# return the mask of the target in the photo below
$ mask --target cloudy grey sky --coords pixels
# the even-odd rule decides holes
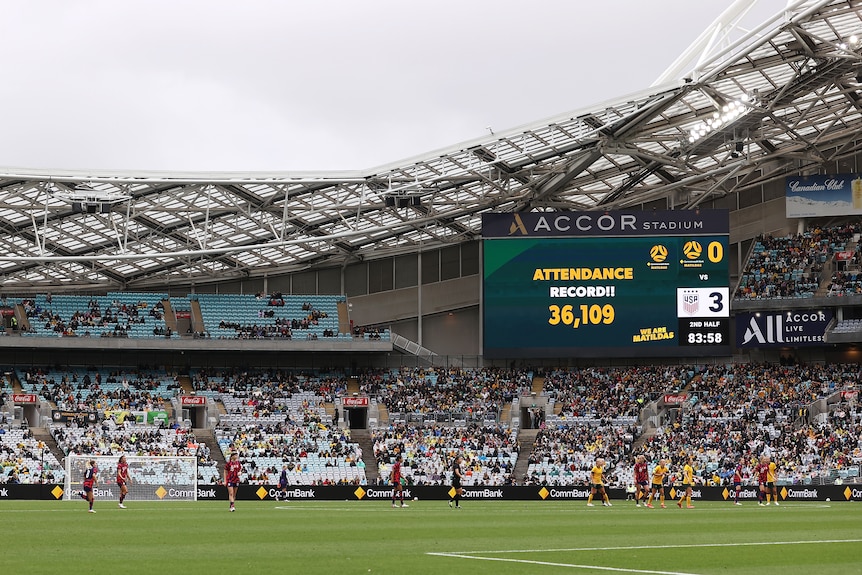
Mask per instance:
[[[0,58],[4,77],[0,91],[0,166],[32,168],[207,171],[293,171],[366,169],[487,135],[486,126],[501,131],[647,88],[729,4],[731,0],[317,0],[304,2],[284,0],[0,0],[0,15],[5,23],[0,39]],[[784,6],[781,0],[760,0],[757,22]]]

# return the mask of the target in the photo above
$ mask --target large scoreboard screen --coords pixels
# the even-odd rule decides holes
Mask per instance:
[[[483,329],[484,355],[490,358],[508,357],[645,356],[697,356],[730,354],[728,252],[729,216],[727,210],[701,210],[697,211],[607,212],[556,212],[483,215]]]

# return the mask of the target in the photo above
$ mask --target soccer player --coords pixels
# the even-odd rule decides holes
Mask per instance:
[[[587,506],[590,507],[594,506],[592,502],[594,495],[597,493],[601,494],[602,501],[602,505],[608,507],[612,506],[610,502],[603,483],[603,475],[606,462],[603,458],[598,458],[591,470],[591,480],[590,478],[591,487],[590,494],[588,498]]]
[[[396,508],[396,496],[398,496],[400,500],[400,507],[409,507],[404,502],[403,486],[402,481],[402,457],[399,453],[395,458],[395,461],[392,467],[390,478],[393,487],[392,494],[392,507]]]
[[[658,495],[660,499],[661,508],[666,508],[665,501],[664,481],[669,472],[669,468],[665,459],[661,459],[658,464],[654,467],[652,474],[651,489],[646,506],[649,508],[654,508],[652,504],[653,499]]]
[[[94,498],[94,487],[96,484],[98,470],[94,459],[88,460],[88,467],[84,473],[83,484],[83,491],[79,494],[81,498],[87,501],[89,505],[88,513],[96,513],[93,508]]]
[[[284,465],[280,474],[278,486],[280,490],[276,497],[276,500],[287,500],[287,492],[288,484],[287,469],[288,471],[287,465]]]
[[[759,489],[758,494],[758,505],[761,506],[768,505],[769,497],[767,493],[767,476],[768,466],[766,462],[766,457],[762,456],[754,470],[758,476]],[[766,503],[764,503],[764,498],[766,499]]]
[[[452,465],[452,486],[450,499],[448,502],[449,508],[453,507],[453,502],[455,508],[460,509],[460,499],[463,493],[462,481],[463,477],[463,471],[461,467],[461,456],[457,454]]]
[[[116,475],[116,482],[119,489],[119,502],[118,507],[125,510],[124,500],[128,492],[127,484],[131,483],[128,465],[126,461],[126,458],[123,454],[120,458],[117,464]]]
[[[745,462],[745,458],[741,458],[734,470],[733,476],[734,498],[734,504],[738,506],[742,505],[739,500],[741,491]]]
[[[235,512],[235,502],[236,494],[240,481],[240,475],[242,470],[242,466],[238,459],[238,452],[233,452],[225,466],[224,473],[224,482],[227,488],[229,501],[229,512]]]
[[[693,468],[694,460],[692,456],[689,456],[686,463],[683,468],[683,482],[684,490],[677,503],[678,507],[682,508],[683,501],[687,501],[687,509],[693,509],[694,507],[691,502],[692,488],[694,484],[693,474],[694,472]]]
[[[770,456],[765,456],[766,472],[766,482],[767,504],[768,506],[770,495],[771,495],[775,505],[779,506],[776,482],[777,476],[777,467],[775,463],[771,461]]]
[[[649,491],[647,487],[649,482],[649,477],[647,464],[644,455],[639,455],[634,466],[634,476],[636,491],[636,507],[640,507],[641,501],[647,497]]]

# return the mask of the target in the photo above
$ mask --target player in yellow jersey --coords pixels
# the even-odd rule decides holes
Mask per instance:
[[[693,474],[694,472],[693,466],[694,462],[693,457],[689,456],[683,470],[683,482],[684,490],[681,495],[679,500],[677,502],[678,507],[682,508],[683,501],[687,501],[687,509],[693,509],[694,507],[691,502],[692,488],[694,484]]]
[[[602,505],[608,507],[612,506],[609,500],[603,481],[603,476],[605,465],[605,460],[599,457],[596,461],[590,472],[590,483],[591,489],[587,504],[588,507],[594,507],[592,500],[596,493],[601,494]]]
[[[776,506],[779,506],[777,488],[776,484],[777,472],[777,465],[773,462],[771,460],[770,456],[764,456],[764,462],[766,465],[766,505],[769,505],[770,494]]]
[[[654,508],[652,504],[653,499],[658,495],[660,499],[661,507],[666,509],[665,501],[664,482],[669,472],[669,468],[665,459],[661,459],[658,464],[654,468],[652,474],[651,489],[646,506],[649,508]]]

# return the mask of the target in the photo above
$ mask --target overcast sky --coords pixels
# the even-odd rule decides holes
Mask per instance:
[[[486,127],[499,131],[633,93],[649,86],[731,2],[726,0],[305,0],[0,0],[0,58],[3,80],[0,84],[0,166],[32,168],[206,171],[292,171],[368,169],[488,134]],[[784,6],[781,0],[760,0],[757,22]]]

